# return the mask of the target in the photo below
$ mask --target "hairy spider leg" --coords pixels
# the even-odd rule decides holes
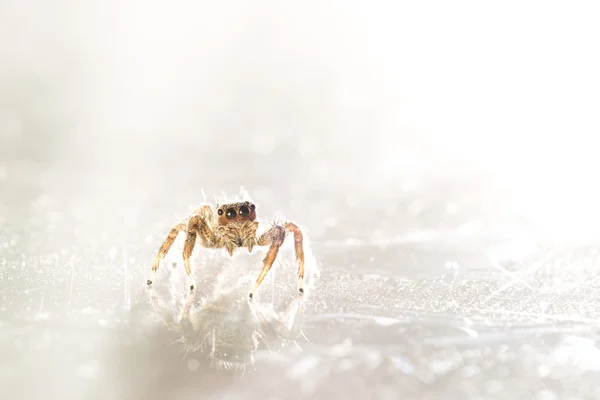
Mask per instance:
[[[214,225],[215,223],[213,211],[210,205],[202,205],[194,211],[194,215],[199,215],[205,219],[209,226],[211,230],[214,230]]]
[[[147,284],[151,285],[156,278],[156,272],[158,269],[161,261],[167,253],[178,235],[180,231],[185,231],[185,224],[181,223],[171,229],[167,237],[164,241],[158,252],[153,265],[151,274],[151,278],[147,280]]]
[[[195,286],[195,282],[192,276],[190,260],[198,235],[199,235],[203,243],[208,246],[216,241],[216,236],[209,224],[203,216],[195,215],[189,220],[187,232],[187,235],[184,246],[183,255],[184,263],[189,282],[190,290],[193,290]]]
[[[263,267],[259,275],[253,288],[249,293],[249,297],[252,298],[254,294],[262,282],[264,278],[274,263],[280,247],[285,239],[285,228],[281,226],[274,226],[258,238],[257,244],[261,246],[271,245],[263,262]]]
[[[203,205],[194,211],[194,215],[190,219],[187,224],[181,223],[172,228],[164,242],[159,250],[152,268],[151,278],[147,280],[147,284],[151,285],[156,278],[156,272],[158,269],[160,262],[168,252],[180,231],[186,232],[186,240],[184,248],[184,262],[189,280],[190,288],[193,289],[195,284],[191,275],[191,268],[189,260],[195,243],[196,237],[199,235],[205,245],[210,246],[214,241],[215,236],[213,232],[214,220],[214,216],[211,207],[207,205]]]
[[[289,222],[284,225],[286,232],[290,232],[294,234],[294,239],[296,259],[298,264],[298,288],[299,292],[304,293],[304,261],[303,238],[303,234],[298,226],[290,222]]]

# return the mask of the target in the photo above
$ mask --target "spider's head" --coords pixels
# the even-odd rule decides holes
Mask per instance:
[[[218,224],[222,226],[232,223],[241,223],[247,221],[254,221],[256,218],[256,206],[252,203],[247,201],[243,202],[225,204],[217,206]]]

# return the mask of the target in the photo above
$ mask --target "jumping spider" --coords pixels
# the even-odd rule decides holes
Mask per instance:
[[[211,205],[203,205],[194,212],[190,218],[172,228],[159,250],[152,267],[151,278],[146,281],[150,286],[156,278],[156,273],[160,262],[169,250],[180,231],[185,232],[186,236],[183,253],[184,263],[189,280],[190,290],[194,289],[195,283],[191,273],[190,258],[197,240],[201,246],[208,248],[226,248],[231,257],[237,247],[246,247],[250,253],[254,246],[270,246],[263,263],[263,267],[249,295],[251,299],[273,264],[287,233],[294,233],[296,259],[298,263],[298,292],[304,292],[304,261],[303,238],[302,232],[295,224],[288,222],[282,225],[276,224],[258,237],[256,233],[259,225],[255,205],[247,200],[242,202],[230,203],[216,206],[217,218],[215,218]]]

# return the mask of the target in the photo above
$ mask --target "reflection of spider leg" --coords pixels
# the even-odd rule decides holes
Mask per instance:
[[[251,300],[249,304],[257,317],[262,327],[268,326],[268,321],[264,316],[260,309],[255,303],[255,302]]]
[[[303,235],[299,227],[292,223],[289,222],[285,224],[285,228],[286,232],[293,232],[294,236],[295,249],[296,259],[298,263],[298,286],[299,292],[304,292],[304,260],[303,239]]]
[[[274,226],[258,238],[257,244],[261,246],[271,245],[271,246],[263,262],[263,267],[259,275],[253,288],[248,295],[251,299],[272,266],[278,253],[279,249],[285,238],[285,228],[281,226]]]
[[[160,262],[164,257],[167,253],[181,230],[182,232],[185,228],[185,224],[181,223],[172,228],[167,237],[164,241],[157,254],[153,265],[151,274],[151,278],[147,280],[147,284],[150,285],[152,284],[156,277],[156,271],[158,270]]]
[[[189,219],[187,230],[187,235],[184,247],[183,256],[185,268],[189,280],[190,290],[194,290],[195,283],[192,274],[190,260],[198,235],[199,236],[203,244],[208,247],[212,243],[214,243],[216,236],[204,216],[196,215]]]
[[[299,292],[297,298],[289,303],[286,310],[276,322],[274,328],[279,336],[289,340],[295,339],[298,335],[302,324],[303,310],[303,294]]]
[[[296,301],[290,302],[280,321],[285,321],[285,326],[289,327],[290,318],[293,316],[294,319],[291,320],[292,324],[297,316],[302,316],[303,293],[299,293]]]
[[[276,340],[276,333],[268,320],[261,311],[259,307],[255,304],[253,300],[250,300],[250,305],[260,324],[261,330],[265,335],[260,335],[263,342],[269,351],[270,353],[272,350],[272,345]]]
[[[164,309],[159,304],[157,297],[153,294],[151,297],[152,304],[156,311],[160,313],[160,310]]]
[[[189,321],[189,316],[193,303],[195,291],[191,291],[188,296],[188,298],[183,311],[181,318],[181,322],[188,321]]]
[[[154,308],[157,313],[168,327],[177,331],[179,325],[174,316],[167,308],[161,305],[157,297],[154,294],[150,297]]]
[[[261,326],[262,330],[265,334],[264,341],[269,349],[273,348],[279,339],[290,340],[296,339],[299,333],[298,331],[301,325],[302,315],[302,300],[303,296],[300,292],[297,298],[288,304],[286,310],[281,316],[274,320],[269,321],[261,311],[258,305],[251,301],[250,304]]]
[[[185,335],[185,330],[189,328],[190,320],[190,313],[193,308],[194,295],[195,291],[191,291],[188,297],[181,316],[178,320],[175,312],[162,304],[161,303],[156,295],[152,294],[150,299],[155,310],[169,329],[179,333]]]

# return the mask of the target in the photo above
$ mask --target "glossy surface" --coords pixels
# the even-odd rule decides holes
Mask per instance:
[[[39,191],[21,204],[5,204],[2,232],[1,317],[2,386],[19,398],[195,398],[200,394],[209,398],[297,398],[308,394],[325,399],[333,393],[358,398],[394,398],[399,392],[409,398],[427,396],[456,397],[557,396],[595,394],[598,377],[597,317],[598,313],[597,247],[541,248],[492,230],[493,224],[482,224],[476,235],[464,236],[465,224],[474,224],[472,217],[441,230],[420,230],[419,234],[387,232],[385,240],[376,239],[374,221],[352,219],[361,206],[340,208],[334,192],[318,201],[320,210],[336,210],[338,221],[312,240],[309,248],[318,261],[312,270],[310,287],[300,303],[296,302],[292,241],[287,241],[277,266],[268,276],[254,302],[265,320],[258,318],[246,299],[248,289],[258,273],[264,249],[238,251],[232,260],[225,252],[203,251],[193,259],[199,287],[190,312],[193,323],[186,328],[178,325],[187,300],[184,270],[180,259],[181,237],[161,267],[153,293],[148,292],[144,283],[161,236],[173,220],[162,207],[125,210],[116,201],[85,204]],[[323,221],[303,211],[310,199],[291,211],[307,228]],[[35,189],[20,182],[3,182],[16,190]],[[397,220],[416,225],[415,218],[396,215]],[[88,210],[85,216],[74,215],[79,206]],[[225,359],[221,363],[214,359],[215,348]],[[40,175],[32,174],[27,182],[34,182]]]

